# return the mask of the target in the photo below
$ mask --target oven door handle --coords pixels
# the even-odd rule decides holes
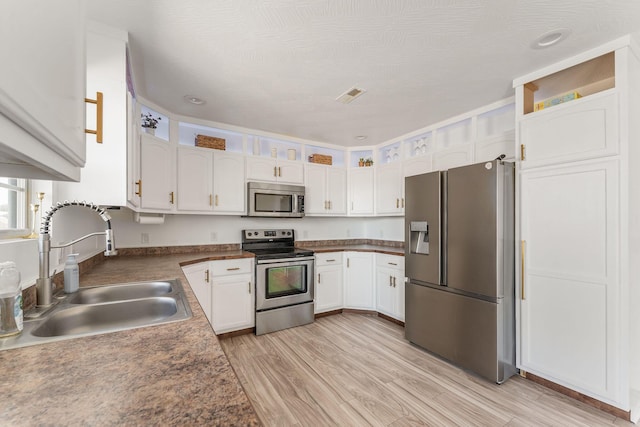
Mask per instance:
[[[274,259],[269,259],[259,260],[258,259],[257,264],[264,264],[285,263],[293,263],[305,261],[312,261],[316,258],[312,256],[306,256],[304,257],[294,257]]]

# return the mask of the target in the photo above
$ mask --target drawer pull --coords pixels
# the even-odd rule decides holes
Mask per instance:
[[[337,260],[335,259],[327,259],[326,262],[334,262]]]
[[[397,263],[389,262],[387,263],[390,265],[392,265],[397,266],[398,264]]]
[[[228,268],[225,270],[230,271],[236,271],[241,269],[238,267],[234,267],[232,268]]]

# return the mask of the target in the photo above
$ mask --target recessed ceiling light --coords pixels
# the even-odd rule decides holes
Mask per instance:
[[[206,101],[202,99],[195,96],[189,95],[185,95],[184,98],[187,102],[196,105],[202,105],[206,103]]]
[[[557,44],[568,37],[572,31],[566,28],[554,29],[556,30],[549,31],[537,37],[531,45],[532,48],[537,49],[541,49],[550,47]]]
[[[358,140],[363,140],[367,139],[367,136],[365,135],[359,135],[354,138]]]

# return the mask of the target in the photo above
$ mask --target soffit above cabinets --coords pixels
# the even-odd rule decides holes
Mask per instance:
[[[458,2],[395,0],[272,0],[257,2],[253,0],[114,0],[107,2],[86,2],[90,18],[128,31],[136,93],[173,113],[344,146],[363,145],[355,136],[367,135],[367,144],[379,144],[401,135],[513,95],[512,79],[640,29],[640,3],[636,0],[585,0],[520,2],[487,0]],[[531,49],[531,44],[539,35],[561,27],[572,31],[567,39],[547,49]],[[335,101],[336,97],[353,87],[366,88],[367,92],[347,105]],[[207,101],[204,105],[194,105],[184,101],[187,94]]]

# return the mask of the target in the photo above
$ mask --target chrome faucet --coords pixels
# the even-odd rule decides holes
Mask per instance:
[[[39,255],[39,277],[36,282],[37,298],[37,306],[42,307],[52,306],[52,280],[49,269],[50,251],[53,248],[63,248],[81,241],[92,236],[101,235],[105,235],[105,256],[112,256],[117,255],[117,251],[115,247],[113,232],[110,221],[112,219],[105,209],[91,203],[75,201],[66,201],[50,208],[43,217],[38,241]],[[69,206],[81,206],[86,207],[96,212],[106,223],[106,231],[91,233],[70,242],[56,246],[51,246],[49,233],[53,214],[62,208]]]

